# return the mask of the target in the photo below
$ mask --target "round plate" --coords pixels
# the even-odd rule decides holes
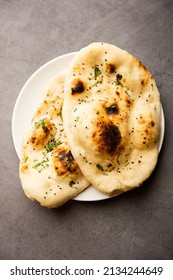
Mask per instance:
[[[23,87],[16,101],[13,112],[12,121],[12,135],[15,149],[19,158],[20,158],[20,154],[21,150],[23,136],[25,132],[29,126],[32,118],[37,108],[40,103],[41,98],[46,86],[50,81],[54,77],[59,73],[67,68],[69,64],[75,53],[75,52],[63,55],[52,60],[45,64],[36,71],[28,80]],[[78,195],[75,199],[81,201],[94,201],[106,199],[111,197],[100,192],[92,186],[91,186],[85,190]],[[159,148],[159,153],[163,143],[165,124],[163,110],[161,106],[161,130]]]

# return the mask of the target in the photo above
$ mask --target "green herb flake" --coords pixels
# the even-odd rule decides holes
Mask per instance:
[[[99,164],[96,165],[96,166],[100,171],[104,171],[103,167]]]
[[[72,179],[70,182],[69,180],[69,186],[73,188],[77,188],[76,189],[78,188],[73,186],[76,184]]]
[[[80,118],[78,115],[75,119],[75,122],[78,122]]]
[[[102,72],[100,70],[97,66],[95,66],[94,71],[95,77],[95,81],[99,75],[101,75]]]
[[[130,163],[128,160],[125,165],[125,167],[129,165]]]
[[[94,87],[96,86],[96,88],[98,84],[102,84],[103,82],[103,76],[100,81],[95,82],[95,83],[91,86]],[[100,92],[100,90],[96,91],[99,92]]]
[[[47,167],[50,165],[47,163],[49,160],[46,156],[46,158],[44,157],[42,161],[37,163],[37,164],[32,167],[33,168],[35,169],[40,173]]]
[[[128,92],[127,91],[126,89],[125,92],[128,96],[130,99],[130,96]]]
[[[39,121],[35,122],[35,127],[42,126],[43,129],[46,129],[47,128],[47,124],[45,123],[45,119],[40,119]]]
[[[52,139],[54,140],[49,141],[46,147],[46,150],[47,152],[51,152],[54,148],[58,147],[62,142],[59,140]]]
[[[44,155],[43,159],[46,158],[44,159],[48,159],[46,152],[43,152],[43,157]]]
[[[61,110],[59,114],[60,117],[63,122],[62,110],[62,107]]]
[[[26,163],[29,157],[27,156],[25,156],[23,160],[24,162],[25,163]]]

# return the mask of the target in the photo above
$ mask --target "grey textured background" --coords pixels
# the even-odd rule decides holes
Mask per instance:
[[[102,1],[72,0],[65,1],[21,0],[0,0],[0,136],[0,255],[0,259],[173,259],[173,180],[172,133],[173,121],[172,107],[173,84],[173,2],[169,0],[146,0],[116,1],[106,0]],[[166,120],[166,131],[163,148],[159,156],[159,161],[155,170],[149,180],[140,188],[109,200],[96,202],[83,202],[71,201],[57,209],[49,210],[40,206],[35,202],[31,202],[24,197],[18,175],[18,169],[19,161],[12,142],[11,127],[12,113],[16,99],[22,87],[31,74],[48,61],[60,55],[77,50],[93,41],[102,41],[114,44],[130,52],[142,61],[152,73],[156,80],[160,92]]]

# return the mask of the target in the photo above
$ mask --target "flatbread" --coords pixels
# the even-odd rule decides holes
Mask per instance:
[[[64,81],[65,73],[61,73],[55,78],[51,82],[45,91],[43,99],[32,120],[31,125],[25,135],[23,141],[22,150],[22,154],[20,162],[20,177],[23,189],[27,197],[33,200],[37,200],[42,205],[51,208],[59,206],[76,196],[87,187],[89,183],[82,174],[70,151],[64,131],[62,116],[62,110],[64,90]]]
[[[158,90],[154,79],[145,66],[138,60],[127,52],[113,45],[102,43],[94,43],[79,51],[72,60],[67,72],[65,83],[63,112],[64,126],[70,148],[75,159],[87,179],[99,190],[104,193],[111,195],[129,190],[140,185],[149,177],[156,165],[158,157],[158,149],[160,129],[160,99]]]

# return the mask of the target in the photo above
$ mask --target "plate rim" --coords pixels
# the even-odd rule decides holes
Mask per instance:
[[[12,138],[16,153],[20,161],[20,154],[17,143],[15,137],[15,120],[18,106],[20,102],[20,100],[25,91],[27,87],[37,75],[52,64],[56,63],[61,60],[66,59],[69,57],[73,58],[73,57],[76,53],[76,51],[68,53],[67,53],[54,58],[42,65],[35,71],[29,77],[24,84],[17,97],[14,106],[12,116],[12,123],[11,121],[12,128],[11,126],[12,132]],[[77,195],[73,200],[80,201],[99,201],[111,198],[113,197],[100,192],[100,191],[93,187],[94,186],[90,186],[87,188],[82,192]],[[165,117],[161,101],[160,99],[161,109],[161,127],[159,144],[158,153],[160,153],[163,144],[165,132]],[[87,192],[88,188],[92,188],[95,193],[96,190],[96,196],[98,192],[100,197],[96,199],[94,197],[89,199],[85,198],[85,196],[84,192]],[[57,75],[61,72],[61,71],[57,71]],[[65,70],[65,66],[64,68],[62,71]]]

